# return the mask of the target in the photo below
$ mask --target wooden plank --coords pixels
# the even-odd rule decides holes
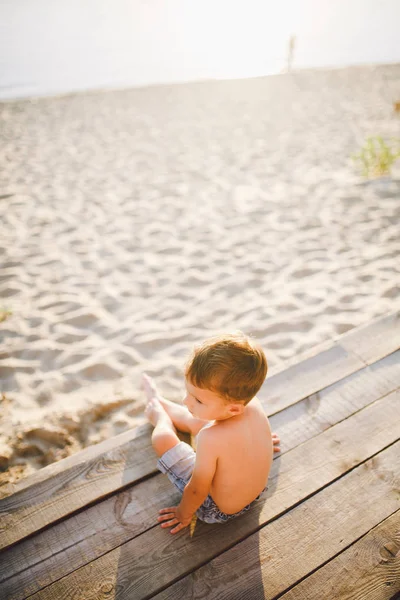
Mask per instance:
[[[400,346],[400,312],[399,310],[378,318],[364,326],[352,330],[341,337],[340,342],[343,348],[354,353],[362,359],[366,364],[370,364],[387,355],[397,350]]]
[[[90,446],[68,457],[42,468],[10,485],[0,487],[1,498],[10,496],[28,488],[48,480],[61,473],[63,474],[70,469],[82,464],[87,463],[93,459],[98,460],[99,457],[118,448],[124,444],[136,439],[148,436],[151,431],[150,426],[145,425],[124,432],[111,438]]]
[[[183,598],[218,598],[223,597],[235,600],[246,598],[271,600],[284,592],[312,571],[344,550],[382,521],[399,509],[400,464],[400,441],[390,447],[270,524],[199,569],[154,596],[155,600],[177,600]],[[127,573],[123,566],[130,553],[127,549],[126,556],[119,558],[118,581]],[[34,599],[46,599],[51,597],[40,593]]]
[[[267,414],[272,415],[282,410],[308,396],[315,393],[345,377],[365,367],[365,363],[353,353],[346,350],[337,343],[331,347],[310,358],[295,364],[267,379],[257,395],[269,409]]]
[[[73,519],[57,524],[40,535],[22,542],[3,555],[2,567],[0,563],[0,589],[3,577],[14,578],[13,588],[15,592],[9,600],[23,597],[35,591],[35,581],[44,579],[49,583],[82,565],[81,558],[83,553],[88,561],[98,557],[101,553],[109,551],[154,525],[157,513],[153,506],[166,506],[174,503],[169,496],[171,486],[166,478],[161,477],[139,485],[109,499],[76,515]],[[336,421],[341,421],[380,397],[386,395],[400,379],[400,350],[397,357],[393,354],[378,363],[354,374],[322,392],[320,398],[311,401],[307,399],[271,418],[272,425],[278,424],[278,428],[283,440],[283,453],[329,428]],[[68,559],[57,564],[52,558],[52,554],[67,552]],[[118,506],[124,506],[124,526],[120,522]],[[39,572],[36,564],[39,551],[42,563]],[[290,413],[288,420],[281,419],[286,413]]]
[[[400,349],[400,325],[399,310],[360,328],[356,328],[345,334],[316,354],[292,365],[266,379],[265,383],[258,394],[259,398],[269,407],[269,415],[274,414],[302,399],[315,393],[362,368],[367,364],[371,364]]]
[[[363,408],[397,388],[400,381],[400,351],[397,351],[378,362],[355,373],[310,396],[280,412],[270,417],[271,429],[280,433],[282,452],[290,449],[327,429],[336,423],[347,418],[353,413]]]
[[[126,552],[130,559],[121,567],[129,589],[129,598],[149,597],[174,580],[197,568],[236,543],[257,531],[262,525],[273,519],[346,472],[400,436],[400,423],[396,417],[400,393],[395,391],[388,397],[361,411],[274,461],[273,472],[265,502],[260,502],[246,515],[223,526],[212,526],[198,522],[194,536],[190,538],[187,530],[175,536],[157,526],[118,547],[96,560],[45,588],[43,598],[64,598],[67,589],[74,589],[78,581],[83,581],[84,597],[91,598],[90,590],[96,590],[98,580],[109,582],[111,589],[116,585],[115,574],[120,572],[120,559]],[[151,577],[152,568],[156,568],[157,577]],[[4,585],[12,585],[9,579]],[[61,554],[59,560],[64,560]]]
[[[180,494],[172,486],[168,479],[160,475],[139,483],[58,523],[34,536],[19,543],[0,553],[0,599],[2,589],[8,600],[22,600],[47,585],[101,556],[129,540],[156,526],[159,507],[179,504]]]
[[[18,492],[0,500],[0,550],[79,509],[106,496],[112,492],[125,486],[156,471],[156,457],[151,447],[150,428],[146,426],[139,431],[131,430],[95,446],[86,449],[53,465],[46,473],[42,473],[35,478],[35,483],[24,488]]]
[[[340,600],[391,600],[394,594],[400,592],[400,510],[374,528],[358,541],[282,596],[280,600],[319,600],[323,598],[334,598]]]
[[[19,491],[7,498],[0,499],[0,550],[96,501],[142,478],[156,473],[156,458],[151,446],[149,425],[123,433],[111,439],[86,449],[68,458],[48,466],[20,483]],[[400,351],[377,363],[358,372],[343,381],[306,400],[303,405],[291,409],[287,416],[292,422],[291,432],[287,430],[287,439],[282,443],[288,448],[291,442],[300,443],[313,433],[327,428],[339,418],[346,418],[351,412],[365,406],[367,400],[371,401],[393,389],[395,382],[399,381]],[[294,428],[296,417],[298,425],[302,425],[301,431],[303,438],[299,438]],[[272,426],[281,428],[283,419],[280,415],[276,424],[272,421]],[[334,401],[337,408],[335,415],[330,406]],[[308,413],[313,413],[314,419],[308,419]],[[352,405],[347,401],[352,396]]]

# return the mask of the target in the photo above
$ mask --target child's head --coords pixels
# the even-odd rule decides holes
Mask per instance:
[[[218,336],[208,339],[200,346],[195,348],[186,365],[185,376],[190,387],[211,392],[209,398],[218,398],[227,405],[240,405],[245,406],[258,392],[267,374],[267,360],[261,347],[255,342],[241,332]]]

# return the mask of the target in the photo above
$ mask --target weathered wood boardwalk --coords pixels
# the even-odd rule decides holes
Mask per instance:
[[[158,509],[178,502],[179,496],[165,476],[158,473],[150,439],[150,427],[129,431],[54,464],[15,484],[11,495],[0,499],[0,600],[53,600],[136,599],[255,599],[314,600],[328,599],[387,600],[400,597],[400,313],[391,314],[353,331],[268,379],[260,394],[274,431],[280,433],[282,452],[274,461],[267,497],[248,513],[224,525],[208,525],[198,521],[192,539],[188,528],[174,536],[157,525]]]

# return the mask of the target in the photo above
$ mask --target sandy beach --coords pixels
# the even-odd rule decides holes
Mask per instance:
[[[400,139],[400,115],[393,110],[393,103],[400,100],[400,64],[324,71],[312,70],[255,79],[207,82],[88,93],[0,103],[0,306],[11,313],[0,324],[0,376],[2,393],[0,431],[0,495],[7,492],[7,483],[88,446],[143,422],[144,395],[139,386],[142,371],[150,373],[166,396],[178,401],[183,395],[183,364],[193,345],[220,331],[239,329],[256,338],[264,347],[272,373],[322,343],[399,306],[400,205],[400,168],[395,166],[392,179],[384,185],[365,181],[357,172],[351,159],[369,135]]]

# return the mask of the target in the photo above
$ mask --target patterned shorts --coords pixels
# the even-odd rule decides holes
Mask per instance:
[[[183,442],[181,442],[163,454],[157,464],[159,470],[166,475],[175,486],[182,493],[190,478],[194,469],[196,454],[191,446]],[[212,498],[209,494],[203,503],[196,512],[197,517],[201,520],[207,523],[224,523],[248,511],[255,502],[260,498],[262,494],[267,488],[266,486],[263,491],[255,500],[246,506],[239,512],[232,514],[227,514],[219,510],[219,509]]]

